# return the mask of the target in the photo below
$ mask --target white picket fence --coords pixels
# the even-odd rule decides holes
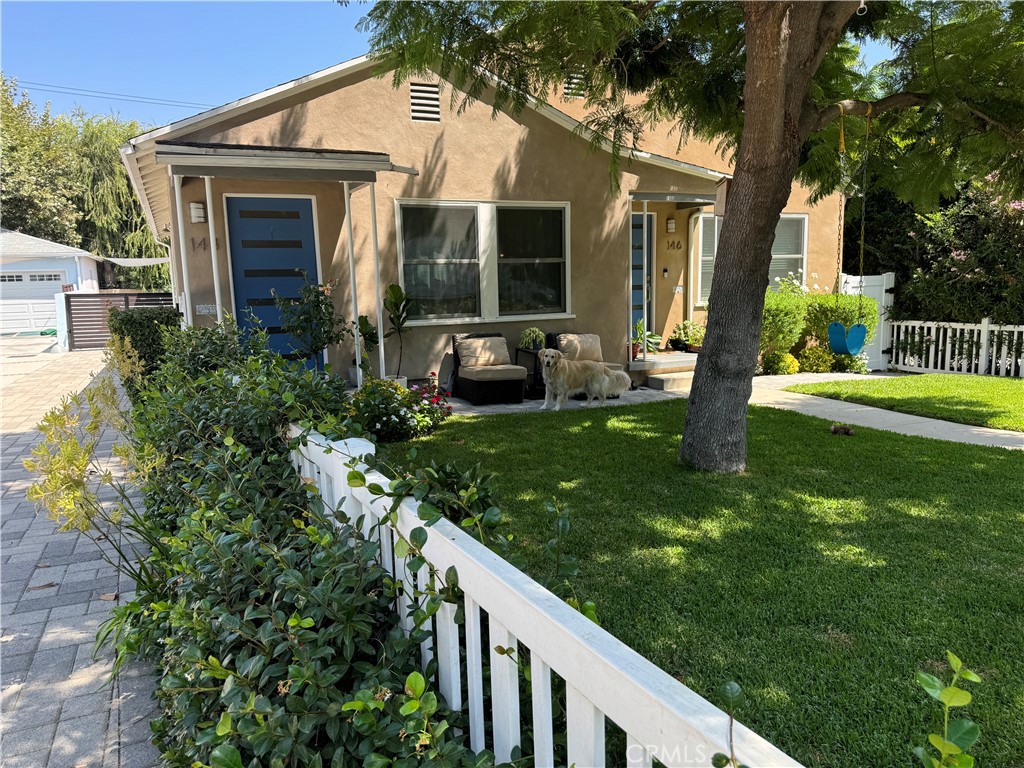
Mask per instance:
[[[568,764],[583,768],[606,766],[605,718],[626,732],[625,754],[612,757],[613,766],[652,766],[654,759],[667,768],[709,766],[714,752],[728,753],[728,716],[608,633],[446,519],[431,525],[421,553],[440,575],[454,565],[463,594],[464,624],[455,623],[456,606],[445,602],[431,620],[434,635],[422,648],[424,668],[432,658],[437,660],[436,687],[454,711],[468,710],[470,746],[476,752],[491,748],[499,762],[506,761],[520,743],[524,723],[532,727],[536,768],[554,768],[555,736],[552,723],[552,689],[564,684],[566,694],[567,748]],[[372,495],[365,487],[347,487],[350,461],[375,451],[371,442],[356,439],[332,442],[313,432],[292,455],[297,472],[314,480],[326,505],[342,509],[351,521],[364,517],[364,533],[378,542],[382,565],[404,586],[405,595],[395,604],[402,627],[412,629],[411,596],[428,587],[429,568],[412,574],[394,553],[398,534],[408,539],[412,530],[422,526],[414,499],[406,498],[399,507],[397,528],[376,524],[387,517],[392,500]],[[733,734],[736,757],[757,768],[796,767],[800,764],[738,722]],[[517,661],[494,650],[498,647],[528,649],[515,657],[531,669],[531,702],[520,702],[520,667]],[[389,484],[386,478],[357,461],[355,468],[365,473],[367,483]],[[485,630],[488,648],[481,646]],[[292,437],[302,433],[293,425]]]
[[[994,325],[986,318],[979,324],[947,323],[912,320],[892,323],[892,337],[891,356],[892,367],[900,371],[921,372],[968,373],[1012,377],[1024,377],[1024,325]]]

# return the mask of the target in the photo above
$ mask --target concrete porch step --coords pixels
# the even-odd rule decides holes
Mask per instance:
[[[694,371],[698,355],[694,353],[678,352],[666,352],[650,355],[646,359],[640,358],[629,362],[629,371],[636,372],[645,372],[649,375],[657,374]]]
[[[693,370],[687,371],[653,374],[648,376],[647,386],[653,389],[676,392],[689,390],[693,379]]]

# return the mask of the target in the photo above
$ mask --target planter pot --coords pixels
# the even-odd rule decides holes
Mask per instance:
[[[397,382],[402,388],[408,388],[408,378],[405,376],[387,375],[386,378],[388,380]]]
[[[687,351],[694,353],[699,353],[702,347],[701,345],[697,345],[687,344]]]
[[[668,340],[669,347],[673,350],[679,352],[685,351],[687,345],[680,339],[672,338]]]
[[[631,358],[634,360],[639,359],[641,354],[641,345],[636,343],[631,345]]]

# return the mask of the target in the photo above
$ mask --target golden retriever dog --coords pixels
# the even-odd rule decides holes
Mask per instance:
[[[602,363],[593,361],[570,361],[560,350],[546,349],[540,352],[540,357],[545,388],[545,400],[540,409],[544,410],[553,404],[555,412],[561,409],[568,397],[580,393],[586,394],[588,407],[596,398],[603,405],[607,397],[619,395],[631,388],[631,381],[629,375],[622,371],[613,371]]]

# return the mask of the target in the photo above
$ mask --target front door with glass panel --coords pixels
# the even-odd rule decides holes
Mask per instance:
[[[631,221],[631,323],[634,328],[639,320],[643,320],[646,331],[653,331],[654,321],[653,291],[654,259],[654,214],[647,214],[646,247],[644,241],[643,214],[632,214]],[[646,277],[644,268],[646,263]]]
[[[294,337],[282,330],[280,313],[274,297],[299,298],[299,290],[306,281],[318,283],[312,199],[306,198],[258,198],[228,197],[227,202],[229,243],[236,319],[242,329],[258,327],[267,332],[269,348],[288,357],[295,359]]]

